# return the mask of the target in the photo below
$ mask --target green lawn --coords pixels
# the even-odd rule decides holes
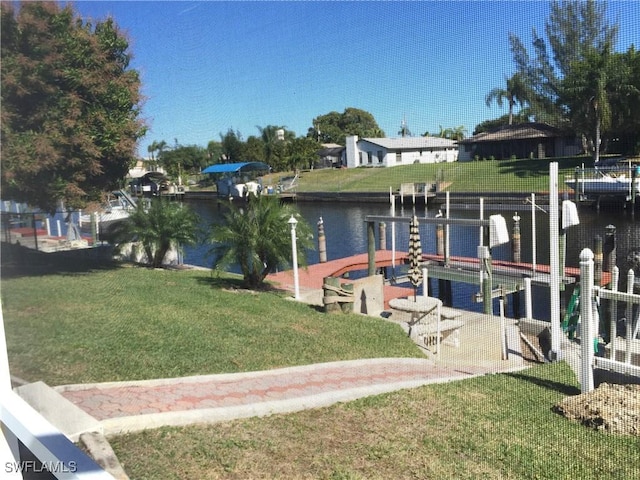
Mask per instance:
[[[243,479],[247,478],[316,479],[386,479],[632,479],[640,473],[640,438],[592,431],[553,412],[551,407],[566,396],[578,393],[573,372],[565,363],[543,365],[518,373],[485,376],[447,384],[434,385],[367,398],[352,402],[293,414],[234,421],[215,425],[157,429],[110,439],[119,459],[132,479]]]
[[[564,175],[572,175],[576,166],[584,165],[589,166],[593,164],[592,159],[585,157],[573,157],[569,158],[538,160],[539,159],[494,160],[432,164],[418,164],[386,168],[324,169],[301,173],[297,191],[305,192],[388,192],[390,187],[395,191],[404,183],[422,182],[429,183],[441,180],[450,184],[448,190],[454,192],[543,192],[548,191],[548,181],[549,164],[551,160],[558,161],[561,187]],[[267,177],[264,184],[275,183],[286,173],[277,173]]]
[[[564,397],[578,393],[575,376],[565,363],[538,366],[519,373],[494,375],[392,393],[293,414],[243,420],[207,426],[156,429],[110,439],[115,452],[132,479],[282,478],[359,479],[417,478],[558,479],[634,478],[640,470],[640,439],[592,431],[552,412],[552,406]],[[62,273],[33,268],[16,275],[3,273],[1,289],[11,372],[30,381],[43,380],[49,384],[125,380],[265,369],[325,361],[388,356],[422,356],[398,326],[375,318],[356,315],[326,315],[309,306],[282,298],[284,294],[272,291],[257,293],[238,290],[238,278],[228,275],[217,277],[206,271],[172,271],[130,267],[119,267]]]
[[[51,385],[72,383],[129,380],[258,370],[328,361],[390,356],[421,356],[420,352],[398,326],[376,318],[357,315],[327,315],[310,306],[285,299],[287,295],[277,292],[254,293],[238,290],[238,279],[230,275],[217,277],[204,270],[175,271],[116,267],[87,273],[45,274],[2,279],[2,300],[10,363],[12,373],[29,381],[42,380]]]

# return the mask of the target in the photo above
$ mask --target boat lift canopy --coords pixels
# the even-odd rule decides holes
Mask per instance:
[[[270,171],[271,168],[266,164],[262,162],[239,162],[235,163],[216,164],[206,167],[201,173],[210,174],[233,173],[240,173],[252,171]]]

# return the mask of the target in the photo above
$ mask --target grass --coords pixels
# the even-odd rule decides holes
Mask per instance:
[[[33,275],[2,279],[2,302],[10,363],[12,374],[30,381],[42,380],[51,385],[74,383],[129,380],[258,370],[328,361],[378,357],[401,357],[420,356],[420,352],[398,326],[376,318],[357,315],[326,315],[307,305],[287,300],[282,293],[273,291],[256,294],[237,289],[239,279],[231,275],[214,276],[208,271],[173,271],[138,268],[115,267],[96,271]]]
[[[552,412],[551,407],[567,395],[578,393],[572,371],[565,363],[543,365],[518,373],[485,376],[463,381],[429,386],[371,397],[344,404],[292,414],[242,420],[213,425],[158,429],[112,438],[111,444],[131,479],[229,478],[400,479],[557,479],[570,478],[593,479],[635,479],[640,469],[640,439],[589,430]]]
[[[549,185],[548,174],[550,161],[557,161],[559,165],[559,175],[561,180],[566,175],[572,175],[576,166],[593,164],[590,157],[571,157],[558,159],[544,159],[494,160],[432,164],[418,164],[386,168],[324,169],[301,173],[297,191],[304,192],[388,192],[390,187],[394,190],[398,189],[402,183],[431,183],[439,179],[450,184],[448,190],[454,192],[547,192]],[[274,184],[286,173],[278,173],[265,177],[264,184]]]
[[[573,372],[565,363],[538,366],[520,373],[494,375],[392,393],[300,413],[234,421],[214,425],[156,429],[109,439],[131,479],[238,478],[316,478],[323,479],[430,478],[545,479],[568,478],[634,478],[640,469],[640,439],[588,430],[552,412],[551,407],[566,396],[578,393]],[[282,294],[271,291],[256,294],[235,289],[237,278],[228,274],[216,278],[206,271],[170,271],[116,266],[95,271],[49,272],[33,268],[30,274],[3,274],[1,289],[10,363],[13,374],[33,381],[41,379],[50,384],[153,378],[209,373],[246,371],[333,360],[389,356],[422,356],[398,326],[375,318],[352,315],[326,315],[309,306],[284,299]]]

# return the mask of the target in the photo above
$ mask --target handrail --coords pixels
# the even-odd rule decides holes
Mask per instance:
[[[0,403],[0,423],[3,428],[3,437],[5,428],[26,446],[42,464],[42,466],[32,461],[23,461],[19,459],[2,459],[1,471],[5,474],[21,475],[22,473],[44,471],[43,467],[58,479],[71,480],[114,480],[113,476],[107,472],[77,447],[62,433],[13,391],[4,391]]]

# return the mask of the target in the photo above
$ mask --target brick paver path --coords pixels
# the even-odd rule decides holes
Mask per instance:
[[[134,382],[118,382],[102,384],[65,386],[57,388],[63,396],[98,420],[148,414],[239,406],[272,401],[308,398],[317,395],[350,390],[357,392],[354,397],[363,397],[375,393],[374,387],[383,385],[396,387],[388,390],[404,388],[443,381],[460,379],[489,372],[481,367],[466,367],[458,369],[436,365],[429,359],[374,359],[329,363],[259,372],[214,375]]]

